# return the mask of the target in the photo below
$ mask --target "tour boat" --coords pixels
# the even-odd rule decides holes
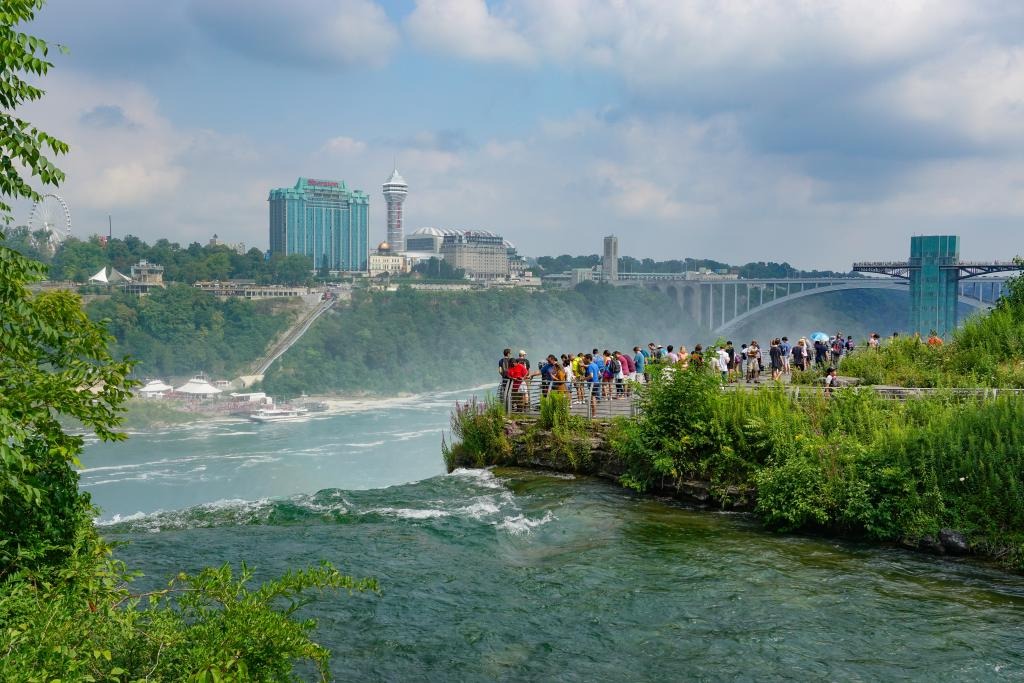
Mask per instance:
[[[248,419],[258,423],[279,422],[291,422],[303,420],[307,418],[305,409],[301,408],[262,408],[248,415]]]

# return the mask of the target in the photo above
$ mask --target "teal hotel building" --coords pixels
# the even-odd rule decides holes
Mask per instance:
[[[345,182],[299,178],[294,187],[273,189],[269,193],[269,244],[272,255],[304,254],[312,258],[314,269],[326,268],[335,271],[358,272],[367,271],[369,251],[368,228],[368,212],[369,196],[364,192],[347,188]]]

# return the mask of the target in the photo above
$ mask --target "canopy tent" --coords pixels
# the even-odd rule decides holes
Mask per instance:
[[[131,282],[131,278],[111,267],[108,275],[106,266],[89,278],[88,282],[94,282],[108,284],[115,282]]]
[[[210,396],[221,393],[221,390],[215,387],[204,378],[200,376],[192,378],[185,384],[174,390],[178,393],[193,396]]]
[[[160,380],[151,380],[143,387],[139,391],[140,394],[152,396],[164,393],[173,390],[172,386],[165,383]]]

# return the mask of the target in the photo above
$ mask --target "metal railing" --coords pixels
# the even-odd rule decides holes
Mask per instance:
[[[560,393],[566,396],[569,401],[570,414],[593,419],[608,419],[622,416],[629,417],[637,415],[639,405],[636,400],[638,381],[628,379],[604,381],[600,383],[578,381],[555,382],[531,378],[518,381],[504,379],[498,390],[507,414],[539,415],[541,399],[547,395]]]
[[[554,393],[563,393],[569,400],[570,414],[592,419],[609,419],[617,417],[637,417],[643,410],[639,399],[643,383],[633,380],[602,382],[544,382],[532,378],[516,384],[511,380],[502,382],[498,390],[507,414],[514,415],[535,416],[540,414],[541,398]],[[827,398],[839,391],[871,391],[883,399],[903,401],[933,396],[946,396],[953,399],[993,400],[1003,396],[1024,396],[1024,389],[1006,388],[950,388],[840,385],[833,387],[822,385],[785,384],[769,380],[759,384],[752,384],[739,380],[721,385],[722,392],[749,391],[783,391],[795,400]]]

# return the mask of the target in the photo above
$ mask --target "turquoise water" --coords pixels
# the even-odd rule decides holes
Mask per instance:
[[[602,481],[509,470],[443,472],[437,448],[453,395],[425,401],[381,402],[305,423],[261,426],[229,423],[135,435],[126,444],[89,446],[82,483],[105,509],[100,522],[109,538],[131,542],[119,555],[149,576],[141,582],[161,583],[179,570],[247,560],[263,578],[326,558],[348,573],[379,578],[383,595],[326,595],[305,609],[319,621],[317,639],[333,651],[332,668],[341,680],[531,681],[720,680],[1024,680],[1024,578],[976,564],[823,539],[766,534],[747,516],[692,511],[668,502],[635,496]]]

